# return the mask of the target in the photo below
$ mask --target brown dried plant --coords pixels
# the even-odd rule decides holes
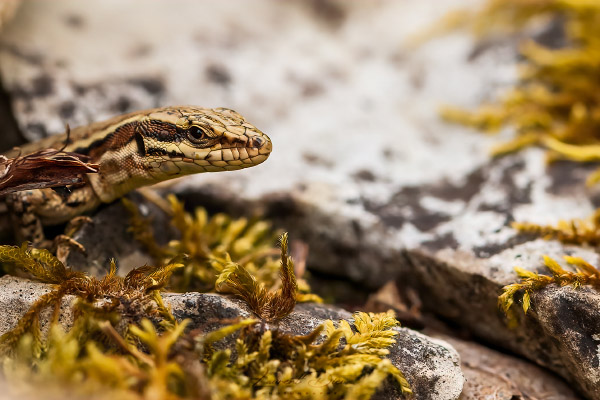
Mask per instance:
[[[181,266],[181,264],[169,264],[163,267],[153,267],[145,266],[134,269],[124,277],[116,276],[116,263],[112,260],[109,273],[101,279],[88,276],[82,272],[74,271],[66,266],[48,251],[44,249],[29,249],[26,244],[20,246],[0,246],[0,262],[11,265],[23,271],[36,280],[53,285],[53,290],[41,296],[18,322],[17,326],[0,337],[0,350],[6,351],[11,349],[26,332],[30,332],[37,343],[41,343],[41,333],[39,323],[40,312],[52,306],[54,311],[51,321],[58,321],[61,302],[66,295],[74,295],[79,299],[78,310],[75,314],[76,318],[84,312],[89,315],[103,316],[107,320],[112,315],[131,315],[160,314],[162,302],[155,301],[156,292],[166,285],[173,271]]]
[[[292,312],[295,306],[298,286],[295,277],[293,260],[288,255],[288,236],[286,232],[280,237],[281,252],[280,271],[279,275],[283,286],[275,291],[270,291],[241,265],[228,261],[225,265],[215,284],[217,291],[232,293],[244,300],[258,317],[267,322],[277,321]]]
[[[64,147],[58,150],[50,148],[40,150],[24,156],[18,155],[11,159],[0,154],[0,195],[4,195],[18,191],[72,185],[84,184],[86,173],[98,173],[99,165],[90,163],[90,157],[82,154],[64,151]],[[69,142],[70,131],[67,124],[67,138],[65,143]]]

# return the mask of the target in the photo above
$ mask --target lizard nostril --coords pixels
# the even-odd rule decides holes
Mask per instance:
[[[261,137],[254,137],[252,140],[252,146],[255,147],[259,148],[263,146],[266,141]]]

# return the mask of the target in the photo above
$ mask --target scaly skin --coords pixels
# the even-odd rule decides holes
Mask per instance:
[[[72,130],[65,151],[74,152],[90,156],[92,163],[100,164],[99,173],[87,175],[88,182],[84,185],[63,190],[50,188],[22,191],[8,196],[6,200],[15,223],[21,227],[17,233],[18,239],[30,240],[37,244],[43,240],[42,225],[51,225],[63,223],[92,210],[102,203],[111,202],[134,189],[189,174],[205,172],[228,171],[250,167],[262,163],[270,154],[272,147],[270,139],[233,110],[223,108],[209,109],[190,106],[180,106],[153,109],[128,114]],[[20,151],[24,155],[46,148],[60,149],[64,146],[66,134],[51,137],[22,147]]]

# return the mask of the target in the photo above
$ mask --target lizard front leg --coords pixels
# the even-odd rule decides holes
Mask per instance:
[[[32,242],[35,246],[50,247],[51,242],[47,241],[44,235],[43,227],[47,225],[56,225],[71,221],[74,218],[97,207],[101,202],[88,184],[83,186],[66,188],[65,187],[30,190],[13,193],[7,196],[6,202],[13,222],[15,237],[19,242],[26,241]],[[64,242],[65,237],[57,238]]]
[[[41,190],[29,190],[27,191],[17,192],[7,195],[6,200],[11,220],[16,241],[20,243],[24,241],[30,241],[36,246],[44,247],[45,243],[45,238],[42,221],[36,211],[45,201],[45,197]]]

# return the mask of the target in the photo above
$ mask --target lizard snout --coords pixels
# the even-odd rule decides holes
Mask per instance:
[[[251,145],[252,147],[261,148],[266,142],[267,141],[263,138],[259,136],[252,138]]]

